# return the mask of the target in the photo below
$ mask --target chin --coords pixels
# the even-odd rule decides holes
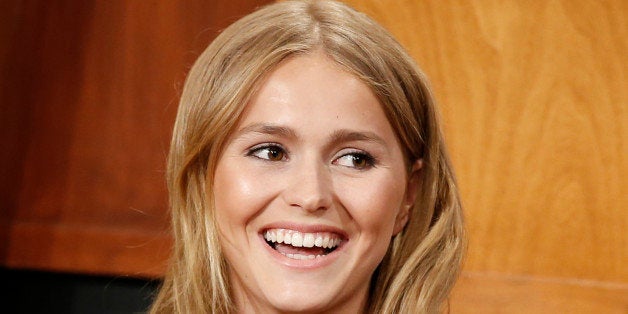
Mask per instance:
[[[338,302],[341,300],[336,300],[334,296],[328,295],[324,292],[319,293],[311,291],[305,291],[301,290],[291,294],[290,292],[275,294],[268,296],[270,305],[279,313],[325,313],[329,312],[342,302]]]

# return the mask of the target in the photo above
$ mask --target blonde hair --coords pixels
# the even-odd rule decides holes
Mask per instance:
[[[452,169],[445,148],[433,99],[425,77],[411,58],[389,33],[371,19],[343,4],[331,1],[284,1],[264,7],[232,24],[213,41],[198,59],[188,75],[181,99],[170,149],[167,174],[174,239],[174,247],[170,265],[151,311],[155,313],[230,313],[236,310],[231,298],[230,284],[217,234],[211,192],[215,167],[228,137],[234,129],[245,106],[268,73],[288,56],[321,51],[345,69],[358,77],[374,91],[402,145],[409,165],[415,160],[423,159],[418,196],[408,222],[403,231],[394,237],[386,255],[373,275],[367,311],[375,313],[411,313],[440,311],[457,277],[464,248],[464,233],[461,206]]]

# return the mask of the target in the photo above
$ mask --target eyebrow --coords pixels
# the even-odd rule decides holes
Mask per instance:
[[[358,131],[354,131],[345,129],[341,129],[336,131],[332,134],[330,143],[336,144],[338,143],[353,142],[360,141],[369,142],[373,142],[385,146],[387,146],[385,141],[380,137],[374,133],[366,131],[367,132]]]
[[[346,129],[341,129],[333,132],[329,140],[330,145],[336,145],[340,143],[353,142],[373,142],[387,147],[386,141],[376,134],[368,131],[357,131]],[[236,137],[240,136],[247,133],[257,133],[275,135],[283,137],[298,139],[299,137],[297,133],[291,128],[273,124],[261,123],[254,123],[243,128],[238,131]]]
[[[260,123],[254,123],[243,128],[237,132],[237,137],[238,137],[244,134],[253,132],[256,133],[269,134],[274,135],[278,135],[283,137],[298,138],[297,134],[294,130],[290,128],[272,124]]]

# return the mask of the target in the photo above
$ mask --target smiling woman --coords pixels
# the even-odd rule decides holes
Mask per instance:
[[[273,307],[294,311],[317,311],[361,309],[366,306],[370,278],[386,253],[391,239],[406,224],[409,208],[414,203],[420,162],[415,160],[414,169],[408,173],[402,149],[377,99],[368,86],[338,66],[320,51],[291,57],[283,61],[264,81],[243,112],[234,136],[229,138],[216,167],[212,195],[215,206],[215,218],[228,267],[236,303],[247,307],[238,309],[250,313]]]
[[[456,278],[464,246],[461,208],[453,175],[438,126],[435,109],[426,81],[416,65],[392,37],[368,17],[344,5],[330,1],[285,1],[265,7],[229,26],[202,54],[189,74],[181,100],[169,158],[168,175],[175,243],[171,265],[151,312],[156,313],[281,313],[285,312],[322,313],[400,313],[439,312]]]

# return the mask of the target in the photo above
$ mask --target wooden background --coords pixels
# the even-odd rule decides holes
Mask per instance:
[[[442,112],[445,132],[460,183],[470,240],[464,271],[451,300],[451,313],[628,313],[628,213],[628,65],[628,1],[471,1],[349,0],[350,4],[368,13],[394,33],[430,77]],[[179,92],[190,64],[220,29],[265,1],[46,1],[0,1],[0,201],[0,264],[6,267],[157,278],[162,273],[169,246],[164,164]]]
[[[262,1],[71,1],[13,1],[0,1],[0,95],[1,111],[0,187],[2,210],[0,221],[0,263],[8,267],[104,274],[121,274],[140,277],[154,277],[162,274],[170,245],[166,191],[164,177],[166,155],[180,91],[187,71],[199,54],[221,29],[259,5]]]
[[[466,210],[466,221],[470,239],[464,273],[452,300],[451,313],[628,313],[628,1],[397,1],[351,0],[351,4],[366,12],[391,30],[415,58],[431,80],[442,111],[445,133],[456,169]]]

